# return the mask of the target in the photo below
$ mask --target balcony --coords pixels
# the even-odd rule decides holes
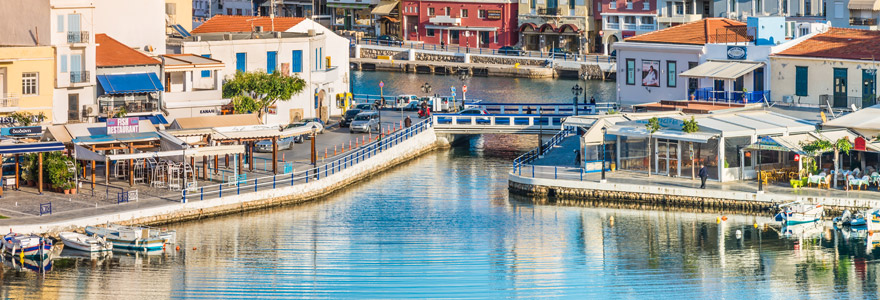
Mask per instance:
[[[82,83],[89,83],[90,81],[89,71],[71,71],[70,74],[70,82],[71,84]]]
[[[85,31],[70,31],[68,32],[67,33],[67,39],[68,43],[74,44],[79,43],[89,43],[89,32]]]
[[[877,19],[873,18],[850,18],[849,23],[854,26],[873,26],[877,25]]]
[[[625,30],[639,30],[639,25],[631,23],[625,23],[622,25],[622,29]]]
[[[694,91],[693,95],[696,101],[697,100],[719,102],[744,103],[761,103],[770,99],[770,90],[745,92],[737,91],[731,91],[715,90],[712,88],[701,88]]]
[[[99,99],[99,110],[101,115],[105,115],[111,114],[117,111],[119,107],[125,107],[127,113],[150,113],[158,111],[158,100],[145,98],[135,99],[123,99],[121,96],[108,99]]]
[[[563,15],[563,13],[564,9],[560,8],[556,7],[558,8],[539,8],[538,11],[538,15],[543,15],[554,16]]]
[[[656,26],[653,24],[643,24],[638,26],[638,30],[641,31],[652,31],[656,30]]]
[[[674,23],[681,24],[688,23],[702,19],[702,15],[698,14],[685,14],[683,15],[662,16],[658,17],[658,22],[666,24]]]
[[[13,112],[19,110],[19,99],[18,95],[12,94],[0,94],[0,112]]]
[[[605,25],[605,29],[610,30],[619,30],[620,28],[620,23],[606,23]]]
[[[331,67],[325,69],[317,70],[313,70],[311,76],[311,81],[318,84],[325,83],[329,83],[338,80],[340,76],[339,67]]]

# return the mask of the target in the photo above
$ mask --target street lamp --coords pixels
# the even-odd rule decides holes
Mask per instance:
[[[458,71],[458,76],[463,85],[469,78],[471,78],[471,75],[468,69],[464,68],[459,68]],[[464,105],[464,91],[462,91],[462,108]],[[457,108],[456,106],[456,110],[457,112]]]
[[[578,102],[577,104],[578,96],[585,90],[578,84],[577,84],[571,89],[573,96],[574,94],[573,101],[573,111],[575,116],[577,116],[579,111],[578,106]]]
[[[601,176],[600,183],[606,183],[605,165],[606,163],[606,150],[605,137],[607,133],[607,127],[603,126],[602,131],[603,131],[602,142],[602,157],[601,172]]]

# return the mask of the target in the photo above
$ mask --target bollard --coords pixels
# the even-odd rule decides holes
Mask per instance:
[[[534,165],[530,166],[532,167],[532,178],[536,177],[535,176],[535,169]]]
[[[222,198],[222,191],[223,185],[221,185],[223,184],[219,185],[219,191],[218,198]]]
[[[257,185],[257,180],[255,177],[254,182],[254,191],[257,192],[258,184]]]
[[[558,175],[557,168],[558,167],[554,166],[554,179],[558,179]]]
[[[291,178],[290,185],[293,186],[295,181],[295,172],[291,172]]]
[[[183,190],[182,203],[186,203],[186,194],[187,190],[185,189]],[[41,206],[41,210],[42,212],[42,208]]]
[[[308,183],[309,179],[309,170],[306,170],[305,175],[306,183]]]

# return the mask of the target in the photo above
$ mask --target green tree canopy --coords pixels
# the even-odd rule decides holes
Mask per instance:
[[[653,117],[645,124],[647,131],[651,134],[652,134],[656,132],[660,129],[659,120],[657,117]]]
[[[699,131],[699,127],[698,123],[693,116],[692,116],[690,120],[684,120],[683,123],[682,131],[686,133],[693,133]]]
[[[292,96],[301,92],[305,86],[305,81],[297,76],[286,76],[277,71],[270,74],[259,71],[252,72],[237,72],[231,80],[226,82],[223,86],[223,97],[232,99],[233,106],[236,113],[257,113],[260,119],[269,107],[274,105],[278,101],[288,101]]]

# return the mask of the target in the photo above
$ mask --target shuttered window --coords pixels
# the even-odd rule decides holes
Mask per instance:
[[[246,72],[246,53],[236,53],[236,70],[242,72]]]
[[[277,52],[275,51],[268,51],[267,54],[267,68],[266,66],[267,73],[271,74],[275,71],[277,63]]]
[[[291,72],[296,73],[301,73],[302,71],[302,64],[303,54],[302,50],[292,50],[292,55]]]
[[[202,78],[206,78],[211,77],[211,71],[209,70],[205,70],[201,71],[201,76]],[[211,58],[211,54],[204,54],[200,56],[207,58]]]
[[[796,88],[795,95],[800,96],[808,96],[808,67],[802,66],[796,66]]]

